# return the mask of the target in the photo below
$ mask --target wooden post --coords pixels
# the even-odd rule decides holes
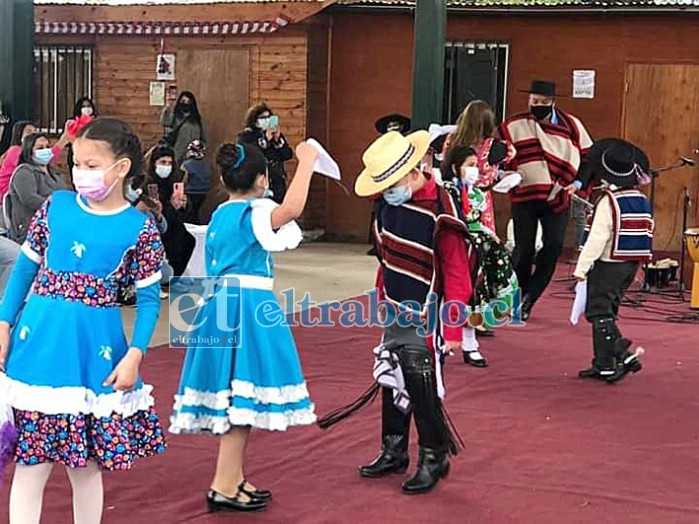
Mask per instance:
[[[413,90],[412,113],[411,117],[413,129],[426,129],[432,123],[440,123],[443,116],[445,42],[447,11],[445,0],[417,0],[415,13]]]
[[[2,106],[2,112],[14,121],[25,119],[30,119],[34,118],[33,103],[33,77],[34,55],[33,51],[35,30],[32,0],[1,0],[0,5],[0,64],[2,64],[2,74],[0,74],[0,102]]]

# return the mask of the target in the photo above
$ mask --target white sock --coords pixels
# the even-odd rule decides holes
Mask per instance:
[[[479,346],[478,341],[476,337],[476,332],[474,328],[468,327],[464,327],[462,331],[463,332],[462,339],[462,351],[470,353],[473,352],[478,352]]]
[[[41,516],[44,489],[53,467],[52,462],[30,466],[16,465],[14,473],[10,496],[9,511],[9,524],[39,524]]]
[[[88,461],[86,467],[72,468],[66,468],[67,474],[71,483],[73,494],[73,512],[74,524],[98,524],[101,522],[103,507],[103,489],[102,474],[96,462],[92,461]]]

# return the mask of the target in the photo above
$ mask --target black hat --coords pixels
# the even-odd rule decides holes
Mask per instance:
[[[629,142],[618,138],[608,138],[597,141],[590,150],[586,158],[586,163],[592,171],[593,175],[619,187],[631,187],[639,184],[639,176],[649,171],[649,158],[640,148]]]
[[[409,133],[411,125],[411,121],[409,117],[395,113],[383,116],[375,122],[375,127],[378,132],[384,134],[390,131],[397,131],[404,135]]]
[[[535,94],[551,98],[564,96],[556,92],[556,85],[554,82],[542,80],[532,80],[530,88],[526,91],[520,91],[522,92],[526,92],[530,94]]]

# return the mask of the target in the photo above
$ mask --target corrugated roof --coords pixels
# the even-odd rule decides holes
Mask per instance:
[[[521,9],[569,8],[586,9],[624,9],[633,8],[638,9],[699,7],[699,0],[446,0],[448,8],[475,8],[510,9],[514,8]],[[409,7],[415,7],[415,0],[338,0],[337,4],[341,5],[362,6]]]

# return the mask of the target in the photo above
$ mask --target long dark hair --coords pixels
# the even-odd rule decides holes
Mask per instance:
[[[229,191],[234,192],[246,192],[251,190],[257,177],[266,172],[266,161],[262,152],[258,147],[239,144],[225,143],[218,148],[216,155],[216,162],[220,169],[225,188]]]
[[[24,164],[28,164],[37,165],[33,158],[33,151],[35,144],[38,139],[43,138],[49,139],[48,135],[44,133],[38,132],[26,136],[22,142],[22,148],[18,163],[18,165]]]
[[[273,112],[266,103],[263,102],[250,107],[246,113],[245,120],[245,124],[247,128],[257,129],[257,121],[259,117],[262,113],[268,112],[271,115],[275,114]]]
[[[475,149],[471,147],[455,146],[450,148],[443,163],[441,172],[443,180],[450,181],[455,178],[458,179],[459,175],[458,171],[466,160],[468,158],[472,156],[477,156]]]
[[[147,156],[147,161],[146,176],[149,182],[157,184],[160,197],[164,203],[170,199],[174,191],[175,176],[178,172],[176,162],[176,156],[173,148],[166,144],[160,143],[150,150]],[[172,159],[172,172],[170,176],[164,179],[160,178],[155,171],[156,163],[160,158],[168,157]]]
[[[195,95],[189,91],[182,91],[178,97],[174,110],[176,119],[184,119],[186,110],[189,109],[189,114],[187,118],[191,119],[201,124],[201,116],[199,112]],[[185,106],[181,101],[184,96],[190,99],[190,106]]]
[[[78,138],[89,140],[102,141],[108,145],[117,159],[128,158],[131,162],[131,168],[128,174],[124,178],[124,182],[128,179],[138,181],[142,184],[143,176],[143,155],[141,143],[139,138],[125,122],[114,118],[99,118],[92,121],[79,132]],[[139,187],[138,185],[134,184],[134,188]]]
[[[22,145],[22,135],[26,127],[30,125],[34,126],[34,122],[27,120],[16,121],[12,128],[10,146],[18,146]]]
[[[87,97],[88,96],[83,96],[76,101],[74,108],[73,114],[73,118],[78,118],[83,115],[81,110],[83,106],[84,102],[89,102],[93,110],[92,118],[97,118],[98,117],[96,106],[91,98]]]

